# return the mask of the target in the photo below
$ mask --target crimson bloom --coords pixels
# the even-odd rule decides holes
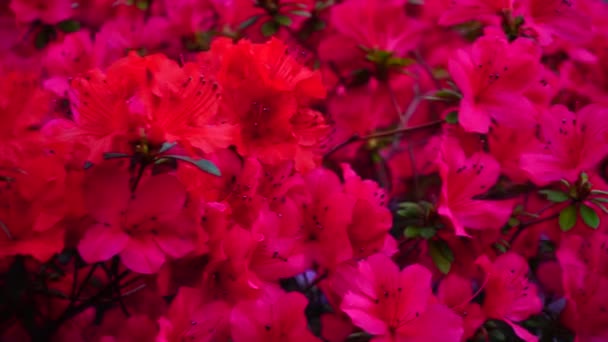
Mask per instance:
[[[198,67],[193,64],[187,64],[182,68],[164,56],[154,55],[144,58],[132,54],[110,66],[106,72],[96,69],[90,71],[72,81],[73,92],[71,97],[73,120],[59,119],[51,122],[47,128],[48,132],[61,140],[70,141],[77,138],[90,149],[89,158],[94,161],[100,160],[103,152],[123,151],[128,152],[131,148],[129,144],[139,141],[143,130],[150,144],[159,146],[166,141],[179,142],[186,147],[193,147],[209,152],[218,146],[225,147],[229,144],[226,131],[231,127],[217,123],[218,86],[201,74]]]
[[[501,125],[507,125],[511,127],[533,126],[535,122],[535,110],[530,100],[525,97],[523,93],[530,85],[540,71],[540,49],[532,40],[521,38],[509,43],[505,38],[496,36],[484,36],[476,41],[469,51],[459,50],[449,62],[449,72],[463,94],[458,117],[461,125],[467,132],[487,133],[492,122]]]
[[[294,57],[290,56],[287,48],[280,40],[273,39],[264,44],[253,44],[248,41],[241,41],[234,46],[230,40],[219,39],[214,42],[211,53],[222,56],[218,78],[224,89],[221,111],[231,122],[238,123],[239,131],[234,137],[234,142],[240,155],[256,157],[265,163],[276,164],[288,160],[295,160],[296,170],[310,170],[319,163],[319,158],[314,153],[330,130],[322,115],[308,107],[311,100],[324,98],[325,92],[319,72],[310,70],[296,61]]]
[[[178,258],[182,257],[195,249],[197,224],[187,215],[184,209],[186,194],[184,187],[174,176],[163,174],[146,178],[133,194],[129,194],[129,174],[112,166],[101,165],[94,168],[85,185],[85,203],[90,214],[94,220],[94,224],[88,228],[78,246],[78,250],[85,261],[90,262],[106,261],[115,255],[120,255],[122,261],[129,269],[141,273],[156,273],[168,258]]]
[[[359,263],[357,280],[352,289],[345,295],[340,308],[352,318],[353,323],[372,335],[377,336],[372,341],[459,341],[463,333],[462,320],[459,316],[443,305],[434,302],[431,286],[431,272],[419,265],[412,265],[401,270],[387,257],[381,254],[376,254]]]

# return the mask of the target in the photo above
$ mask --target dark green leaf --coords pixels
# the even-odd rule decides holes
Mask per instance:
[[[584,204],[583,203],[580,207],[579,211],[582,218],[586,225],[594,229],[598,228],[600,223],[600,219],[597,213],[590,207]]]
[[[559,225],[561,230],[565,232],[566,231],[568,231],[573,228],[576,223],[577,219],[576,207],[574,205],[570,205],[561,211],[559,215]]]
[[[79,22],[75,20],[66,20],[57,24],[57,27],[62,31],[67,33],[79,31],[81,26]]]
[[[296,11],[292,11],[291,14],[303,17],[307,17],[308,18],[312,17],[312,14],[310,12],[303,10],[294,10]]]
[[[445,119],[447,123],[453,124],[457,124],[459,122],[458,119],[458,112],[454,111],[451,112],[447,114]]]
[[[124,153],[107,152],[103,154],[103,158],[106,160],[112,159],[123,158],[130,158],[131,156],[131,155]]]
[[[404,236],[407,238],[411,239],[420,236],[420,230],[422,230],[418,227],[413,226],[409,226],[404,229]]]
[[[292,24],[292,20],[290,17],[283,15],[279,14],[274,16],[274,21],[280,25],[285,26],[289,26]]]
[[[255,15],[242,22],[238,27],[239,30],[243,30],[253,25],[258,21],[261,16],[262,15]]]
[[[442,89],[434,93],[434,96],[440,98],[450,100],[458,100],[462,98],[461,94],[453,90],[449,89]]]
[[[197,167],[201,170],[216,176],[221,176],[221,172],[214,163],[206,159],[202,159],[196,160],[187,156],[175,155],[167,155],[163,158],[170,158],[184,161],[189,163]]]
[[[540,190],[539,193],[543,194],[549,201],[557,203],[567,202],[570,198],[568,194],[562,191],[547,189],[543,189],[545,190]]]
[[[41,49],[45,48],[48,43],[55,38],[55,33],[52,29],[46,28],[42,28],[36,35],[34,39],[34,44],[37,49]]]
[[[327,25],[325,21],[321,20],[317,20],[314,22],[313,29],[316,31],[320,31],[325,29]]]
[[[274,21],[267,21],[262,25],[261,30],[262,34],[266,37],[272,36],[273,35],[278,31],[279,27],[279,25]]]
[[[454,257],[453,253],[450,248],[445,241],[441,240],[438,240],[429,242],[429,252],[432,259],[437,268],[443,273],[446,274],[450,272],[452,262],[454,261]]]

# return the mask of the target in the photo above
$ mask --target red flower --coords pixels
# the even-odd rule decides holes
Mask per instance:
[[[341,305],[341,309],[350,316],[354,324],[371,334],[378,336],[374,341],[460,341],[463,331],[461,318],[443,305],[434,303],[431,286],[431,272],[419,265],[411,265],[400,271],[397,266],[387,257],[379,253],[370,257],[365,261],[360,262],[356,282],[352,288],[345,296]]]
[[[352,221],[353,210],[356,202],[353,196],[344,193],[343,186],[338,178],[333,172],[323,169],[317,169],[305,175],[305,182],[310,192],[310,196],[301,205],[303,220],[299,233],[301,242],[307,250],[311,259],[323,266],[331,269],[338,264],[353,257],[353,252],[347,230]]]
[[[510,252],[500,256],[492,263],[486,256],[482,256],[477,262],[486,273],[485,295],[483,305],[483,310],[486,315],[491,318],[503,320],[510,325],[518,336],[528,342],[537,341],[537,337],[514,323],[523,321],[532,315],[540,313],[543,307],[543,303],[537,294],[538,290],[535,284],[530,283],[528,279],[529,268],[526,259],[514,253]]]
[[[167,174],[150,177],[144,180],[133,195],[129,193],[129,175],[111,166],[100,165],[94,168],[85,185],[85,203],[92,217],[95,221],[94,225],[88,228],[78,245],[78,249],[85,262],[95,262],[107,260],[115,255],[120,255],[122,261],[129,269],[141,273],[156,273],[168,257],[179,258],[194,250],[196,239],[196,225],[183,210],[186,198],[184,187],[176,178]]]
[[[66,141],[82,140],[90,149],[90,159],[94,161],[100,160],[103,152],[131,151],[130,144],[139,142],[143,131],[152,146],[159,146],[166,141],[176,141],[187,147],[191,146],[209,152],[216,147],[228,147],[231,126],[221,124],[217,119],[218,85],[204,77],[194,64],[186,64],[182,69],[174,62],[161,55],[154,55],[144,58],[132,55],[114,63],[105,73],[99,70],[93,70],[73,80],[72,109],[75,121],[55,120],[47,129]]]
[[[496,182],[500,174],[500,168],[497,162],[489,155],[482,152],[478,152],[467,158],[455,139],[447,138],[443,143],[441,158],[439,162],[439,169],[443,184],[438,209],[438,213],[450,222],[458,236],[468,236],[466,228],[479,230],[484,229],[499,229],[505,224],[511,215],[514,202],[510,200],[496,201],[474,199],[474,197],[488,191]]]
[[[493,36],[484,36],[475,42],[470,51],[459,50],[449,63],[449,69],[451,76],[462,92],[463,96],[461,103],[458,117],[460,123],[465,130],[470,132],[487,133],[493,120],[500,125],[507,125],[511,127],[532,126],[535,122],[533,104],[522,94],[530,85],[540,71],[540,49],[529,39],[518,39],[509,44],[505,38]]]
[[[285,293],[279,290],[270,291],[266,296],[254,301],[242,301],[235,306],[231,316],[231,327],[232,337],[235,342],[263,341],[274,342],[293,341],[297,342],[320,341],[307,329],[307,321],[304,312],[308,303],[305,296],[297,292]]]
[[[31,256],[40,261],[45,262],[56,253],[63,249],[65,228],[63,221],[70,211],[68,206],[72,199],[70,198],[73,194],[66,190],[66,172],[63,166],[63,161],[55,156],[41,156],[29,155],[19,163],[19,168],[13,167],[0,166],[0,257],[20,255]]]
[[[306,107],[311,99],[320,99],[326,95],[318,72],[314,72],[300,64],[288,54],[287,47],[279,41],[274,39],[264,44],[255,45],[247,41],[241,41],[236,46],[225,40],[217,40],[212,47],[212,54],[222,54],[221,65],[218,77],[223,86],[224,92],[221,113],[240,125],[240,133],[235,136],[235,145],[242,156],[255,156],[265,163],[274,164],[287,160],[295,160],[297,170],[307,170],[318,164],[320,158],[308,152],[319,145],[329,130],[322,115]]]

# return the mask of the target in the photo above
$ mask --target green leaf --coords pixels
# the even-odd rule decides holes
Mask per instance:
[[[238,30],[243,30],[253,25],[258,21],[261,16],[262,15],[254,15],[243,22],[238,26]]]
[[[262,34],[266,37],[272,36],[273,35],[278,31],[279,27],[279,26],[276,22],[272,21],[267,21],[262,25],[261,30]]]
[[[404,202],[399,204],[399,208],[400,208],[397,212],[397,214],[403,217],[410,218],[416,218],[424,214],[423,209],[421,206],[416,203],[412,202]]]
[[[291,13],[291,14],[303,17],[307,17],[308,18],[312,17],[312,14],[310,12],[303,10],[295,10],[289,13]]]
[[[149,9],[149,2],[145,0],[141,1],[138,1],[135,3],[136,7],[140,10],[145,11]]]
[[[561,230],[565,232],[568,231],[573,228],[576,223],[577,219],[576,207],[574,205],[570,205],[562,210],[559,215],[559,225]]]
[[[58,23],[57,26],[61,31],[68,33],[75,32],[79,31],[81,26],[79,21],[73,20],[65,20],[63,21]]]
[[[44,27],[37,33],[34,39],[34,44],[36,48],[41,50],[41,49],[45,48],[48,43],[56,38],[56,34],[52,27]]]
[[[429,252],[432,259],[437,268],[443,273],[446,274],[450,272],[452,262],[454,261],[454,257],[453,253],[448,245],[445,241],[441,240],[438,240],[429,242]]]
[[[123,158],[130,158],[131,156],[131,155],[124,153],[107,152],[103,154],[103,157],[105,160]]]
[[[582,218],[586,225],[594,229],[598,228],[600,223],[600,219],[597,213],[590,207],[584,204],[582,204],[579,209],[579,212]]]
[[[404,232],[404,236],[407,238],[415,238],[420,237],[427,240],[435,236],[437,230],[433,227],[421,227],[409,226],[405,228]]]
[[[459,120],[458,119],[458,113],[457,111],[453,111],[447,114],[445,119],[447,123],[452,124],[458,124]]]
[[[159,153],[163,153],[167,151],[177,145],[177,143],[175,142],[164,142],[159,151]]]
[[[545,195],[545,196],[549,201],[557,203],[567,202],[570,198],[568,194],[562,191],[557,190],[545,189],[544,190],[540,190],[539,193]]]
[[[177,155],[167,155],[162,158],[170,158],[184,161],[189,163],[197,167],[201,170],[216,176],[221,176],[221,172],[214,163],[206,159],[202,159],[196,160],[187,156]]]
[[[285,26],[289,26],[292,24],[292,20],[290,17],[283,15],[279,14],[274,16],[274,21],[280,25]]]
[[[439,98],[450,100],[458,100],[462,98],[462,96],[460,93],[450,89],[441,89],[434,93],[434,97],[435,96]]]

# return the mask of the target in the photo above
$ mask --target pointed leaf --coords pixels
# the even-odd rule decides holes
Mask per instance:
[[[454,111],[451,112],[447,114],[445,119],[447,123],[452,124],[457,124],[459,121],[458,116],[458,112]]]
[[[279,14],[274,16],[274,21],[280,25],[285,26],[289,26],[292,24],[292,20],[290,17],[283,15]]]
[[[163,153],[167,151],[177,145],[177,143],[175,142],[164,142],[159,151],[159,153]]]
[[[279,26],[276,22],[272,21],[267,21],[262,25],[261,30],[262,34],[266,37],[268,37],[274,35],[278,30]]]
[[[562,210],[559,215],[559,225],[561,230],[565,232],[568,231],[573,228],[576,223],[577,219],[576,207],[574,205],[570,205]]]
[[[292,11],[291,14],[295,15],[309,18],[313,16],[312,15],[310,12],[303,10],[294,10],[296,11]]]
[[[543,189],[545,190],[540,190],[539,193],[543,194],[549,201],[557,203],[567,202],[570,198],[568,194],[562,191],[547,189]]]
[[[429,244],[429,252],[432,259],[437,268],[443,273],[448,274],[451,268],[451,264],[454,260],[454,256],[453,253],[445,241],[441,240],[431,241]]]
[[[163,158],[170,158],[184,161],[189,163],[197,167],[201,170],[216,176],[221,176],[221,172],[214,163],[206,159],[202,159],[196,160],[187,156],[177,155],[167,155]]]
[[[239,30],[243,30],[253,25],[258,21],[261,16],[262,15],[255,15],[242,22],[238,27]]]
[[[597,213],[590,207],[584,204],[583,203],[580,207],[579,211],[582,218],[586,225],[594,229],[598,228],[600,223],[600,219]]]
[[[124,153],[107,152],[103,154],[103,158],[106,160],[112,159],[123,158],[130,158],[131,156],[131,155]]]

